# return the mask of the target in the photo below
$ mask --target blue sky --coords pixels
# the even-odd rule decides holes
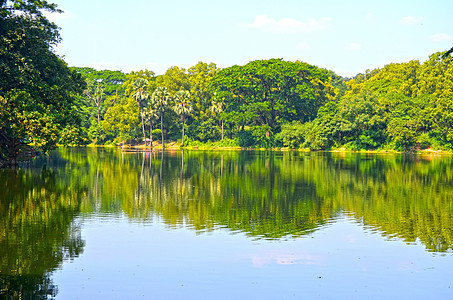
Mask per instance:
[[[227,1],[187,0],[148,1],[144,0],[54,0],[66,13],[49,17],[60,27],[63,40],[56,50],[72,66],[83,66],[128,72],[132,70],[149,69],[160,75],[172,65],[187,68],[200,61],[216,63],[220,67],[228,67],[236,64],[241,65],[256,59],[281,58],[292,61],[298,60],[332,70],[343,76],[353,76],[368,69],[373,69],[391,62],[405,62],[415,59],[425,61],[432,53],[453,48],[453,0],[411,1],[400,0],[360,1],[345,0],[339,1],[308,1],[298,0],[262,1],[232,0]]]

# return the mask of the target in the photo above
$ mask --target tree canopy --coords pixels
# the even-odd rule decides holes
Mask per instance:
[[[58,13],[56,6],[45,1],[18,1],[0,1],[0,104],[2,108],[0,115],[0,165],[14,164],[20,156],[26,153],[24,145],[31,142],[45,152],[54,147],[61,136],[66,137],[61,142],[68,143],[80,137],[80,117],[74,105],[75,101],[75,96],[83,90],[85,84],[80,75],[70,70],[64,61],[54,53],[53,46],[59,42],[60,38],[56,25],[48,21],[42,14],[43,9]]]

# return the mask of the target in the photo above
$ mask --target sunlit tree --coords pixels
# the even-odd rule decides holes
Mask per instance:
[[[153,106],[158,112],[160,116],[161,126],[162,148],[164,151],[165,147],[164,140],[163,119],[163,114],[165,110],[168,106],[171,99],[170,93],[169,92],[167,88],[163,86],[161,86],[156,88],[156,89],[153,93],[151,98],[151,102]]]
[[[140,109],[140,114],[142,122],[142,125],[143,137],[146,145],[146,140],[144,124],[144,117],[143,108],[146,101],[149,97],[149,92],[148,94],[147,88],[149,83],[147,79],[139,78],[134,81],[133,86],[134,92],[132,95],[139,105]]]
[[[221,120],[222,136],[222,141],[224,138],[224,121],[222,117],[220,116],[221,114],[224,110],[224,103],[220,101],[213,101],[211,106],[210,108],[212,112],[218,116]]]
[[[176,92],[175,99],[175,103],[173,109],[180,117],[182,122],[182,146],[184,146],[184,137],[185,117],[187,116],[191,113],[193,109],[190,100],[190,93],[187,91],[181,91],[183,90]]]
[[[149,125],[149,130],[150,142],[149,146],[152,151],[153,143],[153,137],[152,132],[154,123],[155,123],[158,118],[158,111],[151,106],[151,104],[149,104],[148,107],[145,107],[143,112],[145,120]]]

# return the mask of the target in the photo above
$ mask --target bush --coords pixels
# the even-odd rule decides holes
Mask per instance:
[[[198,121],[193,122],[187,129],[187,136],[195,140],[195,139],[203,142],[219,140],[221,137],[221,131],[218,125],[216,125],[215,121],[211,119],[202,122]]]
[[[246,148],[254,146],[256,142],[252,132],[248,130],[246,131],[240,131],[237,135],[238,146],[242,147]]]
[[[275,136],[275,141],[276,145],[281,146],[288,147],[292,149],[300,148],[304,141],[305,129],[304,125],[297,121],[293,121],[295,122],[283,124],[281,132],[277,133]]]
[[[239,140],[235,139],[224,138],[224,139],[219,141],[215,143],[216,146],[223,147],[238,147],[239,145],[238,141]]]

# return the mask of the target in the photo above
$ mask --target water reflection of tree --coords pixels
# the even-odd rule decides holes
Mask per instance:
[[[57,289],[50,278],[51,272],[55,270],[66,260],[75,258],[83,251],[84,243],[81,238],[79,228],[73,219],[79,210],[82,196],[87,192],[83,187],[57,178],[60,174],[47,169],[38,172],[27,170],[0,170],[0,298],[11,299],[45,299],[56,295]]]
[[[219,152],[186,151],[183,158],[181,152],[142,154],[123,154],[122,159],[113,151],[87,150],[96,152],[95,156],[109,156],[109,159],[98,159],[85,155],[88,159],[91,179],[98,167],[101,175],[100,211],[123,213],[133,219],[146,221],[158,214],[170,227],[188,226],[197,230],[211,230],[217,226],[243,231],[253,236],[268,238],[304,235],[331,221],[342,212],[352,214],[358,221],[374,228],[386,236],[396,236],[412,243],[418,238],[430,251],[451,251],[453,240],[453,204],[453,177],[451,157],[423,157],[415,156],[329,153],[231,152]],[[93,202],[83,204],[83,211],[94,210]],[[78,155],[69,151],[65,155],[71,160],[77,161],[73,155]]]

